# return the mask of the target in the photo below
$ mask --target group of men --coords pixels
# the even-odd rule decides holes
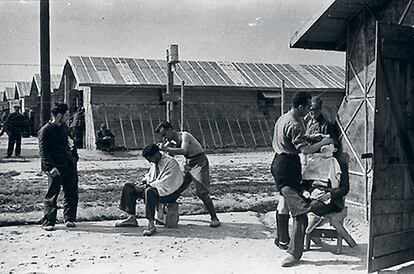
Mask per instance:
[[[155,233],[155,210],[158,202],[174,202],[191,182],[195,182],[197,196],[201,199],[211,216],[210,227],[218,227],[220,223],[210,196],[210,186],[209,163],[201,145],[194,136],[187,132],[179,132],[174,129],[169,122],[161,122],[155,130],[165,143],[150,144],[142,152],[143,157],[152,164],[150,169],[142,181],[135,184],[125,184],[122,191],[120,209],[128,213],[128,218],[116,224],[116,226],[138,226],[135,215],[136,200],[140,197],[145,203],[145,210],[148,226],[143,233],[146,237]],[[76,147],[71,140],[67,123],[69,116],[68,106],[64,104],[57,104],[52,110],[52,119],[39,130],[39,152],[41,159],[41,168],[48,176],[48,187],[45,197],[44,207],[43,228],[48,231],[54,230],[56,222],[57,200],[61,187],[64,193],[64,219],[66,227],[75,227],[78,198],[78,191],[77,156]],[[187,164],[182,172],[178,163],[173,155],[184,155]],[[174,147],[166,143],[176,143]]]
[[[319,97],[312,98],[308,93],[300,92],[293,97],[291,109],[280,117],[275,124],[273,140],[272,144],[275,154],[271,167],[271,172],[275,179],[280,196],[276,214],[277,230],[277,237],[274,242],[280,249],[287,249],[288,255],[282,262],[282,267],[289,267],[297,264],[303,255],[305,233],[311,230],[318,225],[323,215],[332,212],[340,212],[344,207],[343,197],[349,192],[349,186],[347,164],[338,153],[335,159],[331,150],[330,156],[319,152],[329,151],[329,146],[339,148],[337,132],[333,124],[327,121],[321,113],[322,107],[322,101]],[[307,176],[307,179],[316,179],[305,183],[300,155],[318,154],[319,159],[313,164],[319,168],[311,172],[313,176]],[[293,226],[291,238],[289,234],[289,216],[293,217]],[[333,166],[321,166],[318,160],[326,160]],[[310,112],[310,118],[306,125],[304,118]],[[308,224],[308,215],[313,217]],[[316,194],[310,196],[309,191]]]
[[[340,187],[331,182],[317,181],[323,186],[310,183],[311,188],[319,191],[317,196],[306,196],[302,185],[302,164],[299,154],[307,155],[318,152],[327,145],[334,144],[338,147],[337,134],[332,124],[321,115],[322,101],[317,98],[312,99],[307,93],[299,92],[292,98],[292,108],[278,119],[275,125],[272,147],[276,153],[270,168],[281,196],[276,214],[277,228],[277,237],[275,241],[279,248],[286,249],[289,255],[282,262],[282,266],[286,267],[298,264],[303,252],[304,238],[308,223],[308,214],[312,212],[318,216],[334,211],[341,211],[343,207],[343,197],[349,191],[349,185],[343,186],[342,181],[347,181],[347,166],[341,163],[339,174]],[[195,183],[197,196],[201,199],[211,217],[210,227],[221,226],[210,196],[209,162],[200,143],[191,133],[176,131],[169,122],[161,122],[155,130],[163,142],[158,144],[150,144],[143,150],[142,155],[151,164],[151,168],[141,182],[125,184],[122,190],[121,199],[119,208],[128,214],[128,218],[116,223],[116,227],[130,227],[139,226],[136,217],[136,199],[142,199],[145,204],[145,215],[148,220],[148,226],[143,232],[144,237],[156,233],[155,220],[155,211],[158,203],[170,203],[175,201],[191,182]],[[64,219],[67,227],[75,227],[78,198],[78,178],[76,165],[77,159],[76,147],[71,144],[67,122],[69,116],[68,105],[59,103],[52,110],[52,120],[39,130],[39,144],[42,168],[48,175],[49,179],[48,189],[45,197],[43,225],[45,230],[53,230],[56,223],[57,199],[62,186],[64,193]],[[187,159],[183,172],[174,156],[182,155]],[[293,218],[293,233],[289,237],[289,215]],[[304,118],[310,110],[310,118],[305,126]],[[312,225],[316,225],[320,218],[315,218]]]
[[[35,112],[31,109],[30,111],[26,109],[23,115],[20,111],[20,106],[16,104],[13,108],[14,111],[11,113],[5,110],[1,118],[2,120],[2,127],[0,132],[0,136],[4,134],[4,131],[8,136],[8,142],[7,153],[5,158],[11,158],[14,152],[16,157],[21,157],[21,142],[23,137],[35,136],[36,133],[34,128],[35,126]]]

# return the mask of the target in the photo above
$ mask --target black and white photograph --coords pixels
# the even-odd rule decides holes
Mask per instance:
[[[300,273],[311,274],[414,273],[414,0],[0,0],[0,273],[175,273],[179,274]]]

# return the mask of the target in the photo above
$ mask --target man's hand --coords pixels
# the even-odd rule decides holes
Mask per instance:
[[[59,170],[55,167],[53,168],[48,172],[51,177],[55,177],[60,175],[60,174]]]
[[[316,198],[316,200],[323,202],[329,200],[331,197],[331,193],[329,192],[327,192],[323,194]]]
[[[167,152],[167,146],[163,143],[157,143],[157,145],[161,151]]]
[[[322,145],[326,145],[333,144],[333,139],[329,137],[326,137],[322,139],[321,142]]]
[[[309,196],[311,196],[309,191],[305,190],[304,190],[302,194],[303,196],[304,197],[308,199],[311,197]]]

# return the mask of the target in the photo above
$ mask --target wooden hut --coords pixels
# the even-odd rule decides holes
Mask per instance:
[[[32,79],[30,87],[30,98],[33,98],[34,102],[31,107],[35,113],[35,128],[37,129],[40,123],[40,107],[41,85],[41,78],[40,74],[35,74]],[[53,107],[55,102],[63,102],[63,96],[59,93],[58,89],[61,77],[61,74],[52,74],[50,78],[51,100],[51,107]]]
[[[332,50],[346,52],[346,94],[338,113],[337,120],[341,127],[343,148],[351,155],[351,189],[348,200],[364,209],[370,222],[370,235],[368,261],[368,270],[371,272],[414,259],[414,126],[414,7],[413,0],[333,0],[303,28],[292,37],[291,46],[297,48]]]
[[[344,94],[344,69],[333,66],[316,66],[277,64],[194,61],[182,61],[175,67],[174,80],[175,84],[174,93],[180,94],[180,83],[184,80],[184,129],[191,131],[206,148],[223,147],[250,147],[269,146],[274,122],[280,115],[280,90],[284,79],[285,95],[301,90],[328,95],[327,105],[337,109]],[[101,123],[106,123],[115,134],[117,144],[129,148],[141,148],[150,142],[156,141],[154,130],[159,121],[165,119],[165,104],[163,100],[167,78],[166,73],[167,64],[164,60],[100,57],[84,57],[74,56],[67,59],[60,84],[59,90],[70,105],[71,113],[78,106],[84,105],[86,113],[86,148],[95,149],[95,134]],[[179,123],[179,105],[176,104],[172,123],[178,127]]]
[[[21,107],[21,103],[19,97],[19,95],[15,87],[14,88],[10,87],[6,87],[4,90],[4,96],[3,100],[7,102],[8,102],[9,109],[13,109],[13,106],[18,105]]]
[[[15,88],[17,93],[20,101],[20,105],[22,109],[22,112],[26,110],[27,109],[31,108],[37,104],[37,99],[38,99],[36,95],[31,94],[31,82],[18,81],[17,83],[16,81]]]

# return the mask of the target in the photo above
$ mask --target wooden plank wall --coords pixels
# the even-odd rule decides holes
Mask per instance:
[[[257,92],[245,90],[236,96],[236,90],[223,92],[212,89],[187,90],[185,97],[186,104],[184,110],[185,115],[184,130],[190,131],[200,142],[206,148],[245,147],[261,147],[270,146],[274,122],[279,117],[266,118],[263,113],[257,106]],[[130,90],[121,88],[118,90],[105,88],[92,90],[93,125],[96,133],[102,123],[106,123],[116,136],[116,144],[129,148],[142,148],[150,142],[159,141],[154,131],[154,127],[165,117],[165,106],[159,103],[161,89],[151,89],[147,88]],[[178,115],[174,115],[175,119],[172,122],[175,127],[179,128]],[[236,101],[240,97],[240,102]]]

